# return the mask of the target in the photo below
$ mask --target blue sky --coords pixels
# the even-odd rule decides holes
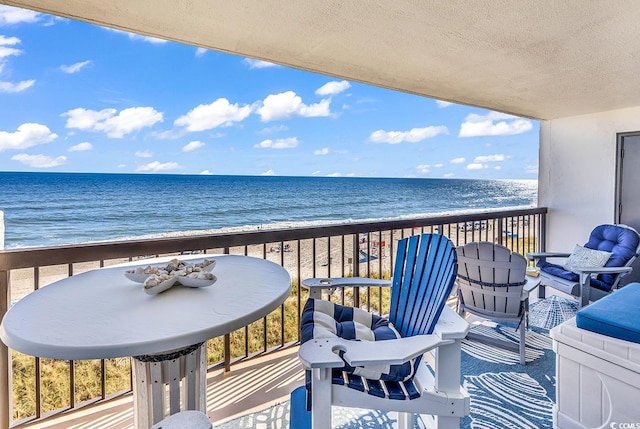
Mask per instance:
[[[213,51],[150,38],[0,5],[0,171],[29,171],[246,175],[396,177],[514,179],[537,179],[539,122],[478,108],[452,104]]]

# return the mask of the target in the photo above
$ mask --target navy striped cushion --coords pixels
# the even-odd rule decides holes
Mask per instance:
[[[310,298],[305,305],[301,318],[301,343],[317,338],[333,338],[338,337],[350,340],[356,340],[379,341],[400,338],[400,335],[390,322],[386,319],[357,308],[343,306],[327,301]],[[417,358],[400,365],[375,365],[359,367],[352,367],[346,363],[339,370],[357,376],[354,380],[361,377],[370,380],[379,380],[397,382],[409,380],[414,374],[421,358]],[[363,387],[357,390],[367,390]]]

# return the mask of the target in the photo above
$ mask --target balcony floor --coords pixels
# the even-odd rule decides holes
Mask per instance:
[[[216,424],[233,419],[247,413],[259,410],[288,399],[289,393],[298,386],[304,384],[304,373],[297,357],[297,347],[292,347],[233,365],[231,371],[225,374],[223,370],[209,371],[207,378],[207,415]],[[45,421],[20,426],[21,428],[38,429],[88,429],[92,428],[113,429],[133,428],[133,407],[132,394],[128,394],[98,405],[91,405],[78,410],[49,417]]]
[[[304,384],[304,372],[297,356],[298,347],[296,346],[261,356],[233,365],[231,371],[225,374],[222,369],[210,371],[207,375],[207,415],[214,424],[222,423],[252,412],[264,409],[272,405],[289,399],[290,392],[297,387]],[[19,428],[38,429],[133,429],[133,407],[132,394],[130,393],[118,398],[96,405],[90,405],[78,410],[52,416],[43,421],[30,424],[23,424]],[[568,296],[551,288],[547,288],[547,297],[551,295]],[[466,320],[472,323],[481,319],[473,315],[467,315]],[[538,301],[536,289],[530,295],[530,303]],[[450,299],[448,304],[455,307],[455,299]]]

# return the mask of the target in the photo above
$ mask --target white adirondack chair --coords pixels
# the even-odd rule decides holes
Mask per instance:
[[[461,316],[466,312],[488,319],[506,322],[519,322],[520,339],[518,346],[512,343],[470,332],[467,337],[496,346],[519,351],[521,364],[525,365],[525,334],[528,327],[529,294],[540,282],[536,279],[526,277],[527,260],[521,255],[516,253],[501,245],[488,242],[473,242],[457,248],[458,264],[458,311]]]
[[[470,406],[469,396],[460,383],[461,342],[468,332],[469,325],[445,304],[451,292],[456,276],[456,257],[453,244],[444,236],[426,234],[399,240],[392,285],[389,320],[402,338],[379,341],[355,341],[338,337],[304,338],[310,332],[320,332],[319,328],[313,326],[307,331],[303,325],[303,342],[299,351],[299,358],[310,374],[310,413],[306,411],[309,397],[304,385],[292,392],[291,413],[291,429],[306,427],[321,429],[331,428],[331,405],[387,411],[398,411],[398,428],[413,427],[415,413],[421,414],[426,426],[442,429],[460,428],[460,418],[468,415]],[[369,284],[379,286],[384,282],[368,279],[309,279],[302,282],[313,289],[322,288],[330,289],[350,285],[362,286]],[[395,366],[407,365],[407,361],[414,372],[404,381],[388,381],[367,378],[353,374],[354,370],[366,373],[393,373]],[[303,312],[303,324],[317,316],[312,312],[334,304],[310,298]],[[363,318],[378,324],[381,318],[362,311],[335,305],[336,311],[348,314],[353,311],[353,320]],[[336,325],[350,322],[335,321]]]

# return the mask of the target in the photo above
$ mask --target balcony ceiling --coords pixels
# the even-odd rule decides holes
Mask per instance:
[[[633,0],[610,1],[558,0],[453,0],[449,1],[405,0],[144,0],[0,0],[7,4],[151,36],[269,61],[297,68],[402,91],[539,119],[549,119],[636,106],[640,106],[640,2]]]

